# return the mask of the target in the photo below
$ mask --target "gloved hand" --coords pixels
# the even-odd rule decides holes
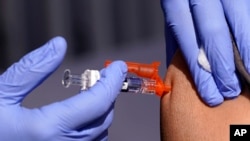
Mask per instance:
[[[66,49],[66,41],[61,37],[56,37],[40,48],[26,55],[17,63],[13,65],[4,73],[0,77],[0,140],[5,141],[74,141],[107,140],[107,129],[111,124],[113,117],[113,108],[115,100],[121,89],[127,70],[126,64],[120,61],[115,62],[101,71],[101,79],[91,88],[87,91],[83,92],[63,101],[55,103],[35,109],[29,109],[21,106],[21,103],[27,94],[31,92],[36,87],[58,67],[64,56]]]
[[[250,22],[250,0],[220,0],[222,1],[214,0],[161,0],[164,13],[166,28],[167,64],[168,62],[168,65],[175,51],[179,46],[189,67],[197,89],[201,97],[208,105],[213,106],[220,104],[226,99],[230,99],[239,95],[240,91],[240,84],[235,72],[235,68],[232,45],[232,41],[230,37],[230,27],[239,49],[239,51],[247,69],[250,73],[250,57],[249,53],[250,41],[250,28],[248,25]],[[200,47],[203,47],[206,55],[211,67],[211,73],[206,71],[199,65],[197,60]]]

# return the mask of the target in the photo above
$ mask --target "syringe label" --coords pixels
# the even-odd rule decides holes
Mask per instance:
[[[127,92],[128,90],[128,82],[124,81],[123,84],[121,92],[122,91],[123,92]]]
[[[121,91],[124,92],[129,92],[136,93],[140,92],[142,85],[143,82],[141,78],[133,77],[128,77],[128,79],[127,77],[123,83],[123,86]]]

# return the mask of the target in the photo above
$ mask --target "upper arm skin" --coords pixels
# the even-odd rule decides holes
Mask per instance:
[[[165,83],[172,86],[172,91],[161,98],[161,137],[163,141],[219,141],[229,141],[229,124],[250,124],[250,93],[245,91],[238,97],[232,100],[227,100],[222,104],[218,106],[214,107],[209,107],[202,102],[197,93],[191,77],[185,62],[179,50],[173,59],[171,64],[168,69],[165,79]]]

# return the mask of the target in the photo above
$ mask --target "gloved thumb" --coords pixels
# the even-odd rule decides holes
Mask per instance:
[[[55,37],[41,47],[31,52],[26,55],[18,62],[9,67],[7,71],[0,76],[0,99],[3,99],[0,104],[17,104],[21,102],[25,96],[37,86],[51,74],[59,65],[64,57],[66,50],[67,45],[65,39],[61,37]]]

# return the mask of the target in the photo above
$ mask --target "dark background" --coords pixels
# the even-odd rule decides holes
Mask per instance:
[[[24,102],[24,105],[31,108],[40,106],[64,99],[76,94],[79,88],[77,87],[63,88],[61,84],[61,79],[64,69],[69,68],[74,72],[79,74],[86,69],[102,69],[105,59],[133,61],[144,63],[150,63],[154,61],[161,61],[160,74],[163,78],[165,69],[165,53],[163,16],[160,5],[160,0],[78,0],[0,0],[0,68],[3,72],[9,66],[20,59],[25,54],[32,50],[37,48],[42,45],[51,38],[59,35],[65,37],[68,43],[68,49],[65,59],[59,69],[40,86],[28,96]],[[109,140],[114,141],[156,141],[160,140],[159,104],[160,100],[158,96],[139,95],[123,93],[118,98],[115,107],[115,114],[114,121],[109,131]]]

